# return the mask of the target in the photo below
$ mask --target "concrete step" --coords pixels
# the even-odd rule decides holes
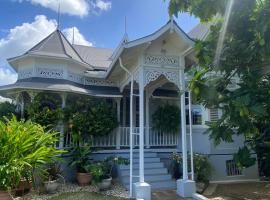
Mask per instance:
[[[151,187],[152,191],[159,190],[175,189],[176,187],[176,181],[168,180],[170,181],[165,181],[153,182],[149,183],[151,184]]]
[[[157,153],[153,152],[145,152],[144,154],[144,158],[155,157],[157,157]],[[126,158],[130,158],[130,154],[128,153],[126,154],[120,154],[119,156]],[[133,158],[139,158],[139,153],[133,153]]]
[[[144,163],[153,163],[160,162],[160,158],[154,157],[149,157],[151,158],[144,159]],[[139,163],[139,159],[138,158],[134,158],[133,160],[133,164]]]
[[[171,180],[171,175],[167,174],[161,174],[159,175],[145,175],[145,181],[148,182],[163,181],[167,181]],[[124,176],[126,177],[122,177],[122,179],[121,179],[124,184],[129,184],[129,176]],[[139,177],[133,177],[133,182],[137,182],[139,181]]]
[[[144,174],[147,175],[156,174],[154,175],[162,174],[166,174],[168,173],[166,168],[157,168],[155,169],[146,169],[144,170]],[[120,173],[122,177],[125,176],[129,176],[130,174],[129,168],[128,170],[121,170]],[[133,174],[135,175],[139,174],[139,170],[135,170],[137,169],[133,170]]]
[[[155,162],[157,163],[145,163],[144,166],[145,169],[161,168],[164,167],[164,164],[160,162]],[[118,167],[122,170],[127,170],[127,169],[129,170],[130,169],[130,165],[121,165]],[[135,163],[137,164],[133,164],[133,169],[139,169],[139,163]]]
[[[176,182],[171,180],[167,181],[163,181],[153,182],[148,182],[146,181],[147,183],[151,185],[151,189],[152,191],[159,190],[175,189],[176,187]],[[125,188],[129,190],[129,184],[125,184],[125,186],[124,184]]]

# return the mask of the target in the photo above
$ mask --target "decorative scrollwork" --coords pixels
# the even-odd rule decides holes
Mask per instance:
[[[114,83],[113,82],[102,79],[97,79],[91,78],[91,79],[89,78],[85,78],[85,84],[88,85],[93,85],[108,86],[114,86]]]
[[[48,78],[63,78],[63,75],[64,73],[62,69],[55,69],[41,68],[37,68],[37,74],[39,77]]]
[[[173,67],[179,66],[179,58],[177,56],[173,56],[157,55],[145,55],[144,62],[146,64],[154,65],[167,66],[175,66]]]
[[[179,75],[176,71],[172,71],[159,69],[149,69],[144,72],[145,75],[144,80],[144,86],[145,86],[151,82],[156,80],[162,75],[164,75],[167,80],[173,83],[177,86],[179,87],[180,84]]]

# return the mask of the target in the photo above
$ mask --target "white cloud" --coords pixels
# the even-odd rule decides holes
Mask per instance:
[[[96,7],[103,11],[107,11],[107,10],[111,9],[112,5],[112,3],[108,1],[98,0],[96,0],[95,7]]]
[[[60,1],[60,13],[72,15],[76,15],[82,17],[87,16],[89,12],[89,5],[86,0],[45,0],[26,0],[24,1],[29,1],[33,4],[40,5],[46,8],[48,8],[54,11],[58,12],[59,3]],[[22,1],[24,0],[20,0]]]
[[[9,30],[8,34],[5,38],[1,38],[0,41],[0,59],[4,59],[12,57],[19,55],[23,53],[32,47],[43,39],[56,29],[56,21],[54,20],[49,20],[43,15],[40,15],[36,16],[34,21],[30,23],[24,23]]]
[[[46,8],[50,9],[56,12],[58,12],[59,2],[60,4],[60,13],[76,16],[84,17],[88,15],[90,11],[94,13],[97,12],[93,9],[98,9],[102,11],[106,11],[110,9],[111,7],[111,2],[102,0],[17,0],[20,2],[26,1],[30,2],[34,5],[39,5]]]
[[[0,85],[4,85],[14,83],[17,79],[17,74],[13,72],[9,69],[2,67],[0,67]]]
[[[86,40],[84,36],[80,33],[77,27],[70,27],[72,28],[67,28],[63,30],[63,32],[67,39],[72,43],[73,37],[73,28],[74,30],[74,44],[89,46],[93,46],[93,43],[90,42]]]

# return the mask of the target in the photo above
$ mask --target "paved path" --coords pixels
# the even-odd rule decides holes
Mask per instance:
[[[152,192],[152,200],[177,200],[192,199],[190,198],[182,198],[177,195],[176,190],[166,190],[162,191]]]

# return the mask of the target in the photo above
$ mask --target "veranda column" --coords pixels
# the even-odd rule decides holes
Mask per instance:
[[[149,138],[149,134],[150,130],[149,123],[150,119],[149,118],[149,101],[150,95],[148,90],[146,90],[146,95],[145,102],[146,100],[145,105],[146,105],[145,114],[146,118],[145,120],[146,124],[145,122],[146,126],[146,133],[145,131],[146,136],[145,139],[146,137],[145,145],[146,143],[146,148],[150,148]]]
[[[116,134],[116,149],[120,149],[120,142],[121,138],[119,137],[121,137],[120,132],[120,127],[119,129],[120,123],[120,113],[121,103],[121,99],[119,98],[116,99],[117,109],[117,118],[119,125],[116,131],[117,131]]]
[[[134,184],[135,198],[138,199],[150,200],[151,198],[151,189],[150,185],[144,182],[144,73],[142,65],[139,71],[139,126],[140,124],[139,131],[140,129],[139,136],[139,182],[135,183]]]
[[[186,119],[185,100],[185,81],[184,68],[185,64],[183,56],[180,60],[180,67],[179,76],[180,80],[181,100],[180,104],[181,110],[181,124],[182,144],[182,158],[183,178],[179,180],[177,180],[177,193],[182,197],[192,197],[196,190],[195,187],[195,182],[190,180],[188,180],[188,175],[187,156],[187,147],[186,128]]]
[[[122,117],[123,121],[122,122],[122,126],[125,127],[126,125],[126,96],[124,96],[123,99],[123,106],[122,110],[123,108],[123,113]]]
[[[64,123],[62,119],[59,123],[60,125],[60,137],[59,148],[62,149],[63,149],[64,145]],[[61,96],[62,102],[61,106],[62,110],[66,107],[66,101],[67,95],[66,93],[62,93]]]

